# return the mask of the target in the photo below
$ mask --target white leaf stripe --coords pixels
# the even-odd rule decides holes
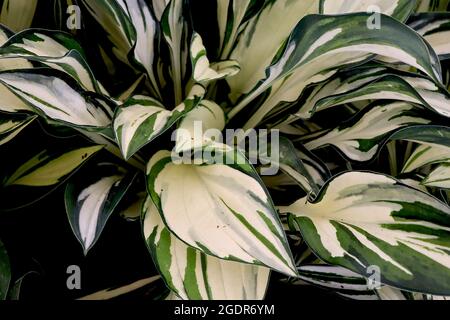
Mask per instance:
[[[143,229],[148,247],[156,264],[168,287],[183,299],[189,299],[193,300],[200,299],[205,300],[209,299],[220,300],[226,299],[237,300],[245,299],[256,300],[263,300],[269,277],[269,269],[262,267],[231,261],[222,260],[203,253],[190,247],[180,240],[169,231],[161,218],[157,209],[149,197],[144,205],[143,214],[144,218]]]
[[[117,109],[113,124],[115,133],[123,154],[126,159],[130,158],[133,154],[159,134],[165,127],[172,113],[164,108],[159,102],[151,98],[143,96],[134,96],[123,106]]]
[[[394,1],[388,0],[366,0],[362,1],[344,0],[321,0],[321,13],[329,15],[336,14],[342,14],[356,12],[366,12],[371,9],[375,9],[380,13],[392,16],[404,22],[415,8],[415,2],[408,0],[398,0]]]
[[[16,185],[40,187],[51,186],[57,184],[88,160],[95,154],[103,148],[103,146],[93,146],[89,147],[84,147],[60,153],[56,153],[45,150],[23,164],[6,180],[5,185]]]
[[[444,116],[450,116],[450,96],[448,92],[435,86],[436,90],[416,89],[413,87],[418,81],[426,82],[427,80],[419,78],[416,80],[409,78],[403,78],[396,76],[387,75],[381,77],[370,83],[366,83],[361,87],[351,91],[341,94],[328,96],[320,100],[315,104],[315,108],[319,111],[335,106],[358,101],[371,100],[381,100],[379,99],[404,101],[422,105]],[[428,81],[431,86],[433,86],[432,82]]]
[[[169,229],[185,242],[207,254],[213,255],[223,259],[265,265],[280,272],[290,275],[296,274],[283,230],[277,216],[267,192],[261,184],[254,170],[239,153],[228,149],[220,150],[218,146],[214,151],[220,157],[231,159],[237,158],[243,165],[233,168],[224,164],[196,165],[172,163],[170,151],[160,151],[149,161],[147,173],[148,190]],[[175,179],[175,177],[183,177],[182,181]],[[194,225],[191,221],[198,221]]]
[[[351,299],[360,300],[378,300],[378,297],[373,289],[370,289],[366,278],[358,274],[339,266],[323,265],[303,265],[298,267],[299,279],[311,284],[327,289],[332,290],[338,294]]]
[[[222,58],[227,58],[238,36],[238,31],[242,29],[242,25],[246,16],[251,9],[253,4],[259,4],[263,1],[258,1],[244,0],[239,1],[229,0],[216,1],[217,5],[217,20],[219,29],[220,43],[219,47],[220,47],[219,53]]]
[[[445,146],[437,146],[425,144],[420,144],[414,151],[408,159],[405,164],[402,170],[403,173],[410,172],[419,168],[423,166],[437,163],[446,162],[450,162],[450,148]]]
[[[180,104],[183,99],[183,91],[182,80],[184,79],[186,71],[186,64],[188,60],[188,56],[189,52],[187,35],[184,31],[186,28],[186,22],[183,16],[183,0],[171,0],[164,11],[161,21],[161,26],[163,35],[166,42],[169,47],[170,53],[171,69],[171,77],[173,81],[175,104]]]
[[[449,163],[445,163],[440,165],[431,172],[422,182],[423,185],[431,187],[437,187],[441,188],[450,189],[450,165]]]
[[[198,33],[194,33],[191,42],[190,51],[191,61],[193,69],[193,78],[196,82],[201,83],[206,83],[210,81],[217,80],[233,76],[239,72],[240,68],[238,62],[230,60],[228,61],[223,61],[211,64],[208,59],[206,54],[206,50],[203,44],[201,37]]]
[[[293,213],[291,217],[309,245],[320,258],[329,263],[340,265],[363,275],[368,265],[377,265],[381,271],[381,281],[389,285],[408,290],[444,295],[449,293],[448,287],[450,270],[450,208],[428,194],[402,184],[388,176],[366,172],[355,171],[342,174],[329,181],[313,203],[302,198],[290,206],[279,208],[283,212]],[[433,277],[429,277],[428,271],[432,267],[434,271]]]
[[[225,127],[225,115],[221,107],[212,101],[208,100],[202,100],[198,105],[184,116],[179,125],[175,133],[176,144],[175,147],[175,151],[179,153],[184,150],[188,150],[196,148],[200,148],[212,142],[213,137],[209,137],[206,133],[211,129],[215,133],[221,137],[220,133]],[[204,137],[200,137],[196,131],[196,126],[201,126],[202,130],[205,135]],[[217,139],[220,137],[214,137]]]
[[[266,78],[262,81],[230,111],[229,118],[233,117],[253,100],[271,87],[270,94],[265,97],[265,101],[258,110],[248,122],[245,128],[254,127],[274,108],[282,101],[289,102],[296,101],[301,93],[309,84],[322,81],[332,75],[335,68],[363,61],[375,54],[398,58],[402,62],[410,65],[424,72],[438,83],[441,81],[441,72],[438,58],[415,32],[409,29],[394,19],[387,16],[380,17],[384,32],[365,28],[369,15],[365,13],[356,13],[350,15],[333,17],[310,15],[301,20],[292,32],[283,52],[278,55],[266,72]],[[364,31],[355,36],[353,31],[359,24]],[[306,32],[312,24],[317,26],[313,31]],[[348,45],[348,38],[352,38],[352,44]],[[398,43],[400,38],[403,44]]]
[[[0,146],[10,141],[20,133],[24,129],[36,119],[36,116],[30,116],[20,119],[9,118],[5,119],[0,119]]]
[[[348,102],[362,101],[364,99],[389,99],[411,101],[420,104],[445,116],[448,115],[450,100],[447,90],[443,89],[439,83],[437,84],[427,77],[417,74],[397,70],[376,64],[353,68],[349,71],[339,72],[335,75],[322,83],[318,84],[306,97],[301,98],[306,100],[301,104],[300,109],[296,112],[295,117],[288,118],[284,123],[290,124],[299,118],[304,119],[308,119],[312,117],[315,112]]]
[[[309,13],[318,13],[319,7],[319,0],[313,0],[293,1],[285,0],[266,2],[263,9],[246,24],[245,28],[239,36],[236,44],[231,52],[230,56],[223,56],[224,59],[230,59],[238,61],[241,66],[246,66],[236,76],[228,79],[227,80],[232,92],[231,100],[235,102],[241,95],[249,93],[256,84],[265,77],[265,68],[269,65],[284,41],[288,38],[291,31],[302,18]],[[237,5],[243,5],[242,0]]]
[[[125,158],[128,159],[140,149],[172,126],[177,121],[187,113],[197,106],[206,91],[202,85],[194,85],[188,97],[179,105],[171,111],[165,109],[159,101],[145,96],[136,96],[131,98],[122,106],[117,109],[114,116],[113,125],[114,130],[117,141]]]
[[[38,1],[39,0],[4,0],[1,10],[0,21],[1,23],[6,25],[10,28],[17,32],[30,27],[34,17]]]
[[[90,13],[105,30],[112,45],[112,51],[116,57],[124,63],[128,63],[128,54],[133,46],[134,42],[136,38],[135,31],[126,13],[126,9],[122,1],[112,0],[83,0],[81,1]]]
[[[443,58],[448,58],[450,55],[450,46],[447,40],[450,35],[450,14],[447,12],[439,12],[435,13],[424,13],[418,14],[412,17],[408,23],[408,24],[424,37],[424,38],[431,46],[437,54]]]
[[[9,112],[7,113],[25,112],[23,111],[28,112],[28,111],[33,112],[33,109],[27,104],[18,97],[12,92],[4,85],[0,82],[0,95],[2,98],[0,102],[0,111]]]
[[[35,61],[68,74],[78,81],[86,90],[99,93],[107,93],[101,84],[97,82],[92,72],[85,59],[84,51],[80,45],[68,34],[62,32],[58,32],[36,29],[30,29],[17,34],[9,39],[0,49],[0,59],[8,61],[12,59],[24,58],[30,61]]]
[[[135,30],[135,34],[136,40],[133,49],[134,57],[145,69],[150,80],[153,92],[155,93],[156,97],[161,98],[160,89],[153,69],[153,65],[157,64],[157,58],[155,52],[159,49],[155,45],[155,38],[157,38],[157,29],[158,27],[152,13],[149,5],[143,0],[120,0],[123,1],[122,6],[126,7],[129,18]]]
[[[117,168],[114,164],[97,164],[94,176],[90,176],[85,178],[80,175],[67,184],[65,192],[65,201],[67,214],[73,231],[83,248],[85,255],[89,251],[98,239],[107,221],[135,178],[132,174],[126,174],[121,168]]]
[[[415,124],[424,124],[432,122],[426,119],[420,107],[402,102],[397,102],[384,105],[374,105],[370,108],[365,109],[348,122],[337,127],[320,135],[314,134],[314,137],[307,136],[302,138],[307,149],[312,150],[328,145],[332,145],[340,150],[344,155],[353,160],[360,161],[367,161],[373,158],[377,153],[379,149],[379,145],[385,141],[384,137],[388,134],[408,125]]]
[[[103,129],[111,124],[111,110],[106,109],[104,103],[100,103],[100,96],[94,96],[85,92],[70,78],[63,73],[56,70],[40,69],[32,69],[24,71],[0,72],[0,82],[14,94],[46,117],[56,121],[60,121],[75,126],[96,129]]]

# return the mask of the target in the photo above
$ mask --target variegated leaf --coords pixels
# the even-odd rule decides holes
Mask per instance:
[[[382,13],[393,17],[404,22],[415,9],[415,1],[407,0],[398,0],[394,1],[390,0],[365,0],[361,1],[345,0],[321,0],[321,13],[329,15],[336,14],[340,14],[358,12],[366,12],[371,11],[375,13]]]
[[[222,139],[221,131],[225,128],[225,115],[221,107],[212,101],[206,100],[202,100],[197,106],[188,113],[186,115],[181,121],[175,133],[175,139],[176,143],[175,148],[175,152],[180,152],[196,148],[200,148],[212,142],[218,142],[222,143],[225,141],[217,141]]]
[[[141,96],[136,96],[131,98],[122,106],[117,109],[114,118],[113,125],[117,141],[125,158],[128,159],[140,149],[161,134],[192,109],[198,104],[205,91],[203,87],[199,85],[195,85],[192,89],[188,97],[179,105],[171,111],[165,109],[161,103],[152,98]]]
[[[415,125],[404,128],[394,133],[390,138],[392,140],[403,140],[436,146],[443,146],[450,147],[450,127],[439,125],[430,124],[428,125]]]
[[[446,12],[441,12],[439,13],[422,13],[412,17],[408,23],[408,24],[424,37],[424,38],[431,46],[438,55],[442,58],[450,58],[450,45],[448,39],[450,36],[450,13]]]
[[[240,300],[244,299],[259,300],[264,298],[270,272],[268,268],[238,262],[223,260],[203,253],[187,245],[170,232],[164,223],[157,209],[149,197],[144,205],[143,216],[143,230],[146,241],[155,263],[169,288],[183,299],[198,300]]]
[[[329,131],[327,129],[324,133],[314,134],[312,138],[306,137],[302,139],[305,143],[307,149],[312,150],[323,147],[327,145],[332,145],[337,148],[347,157],[356,161],[367,161],[373,158],[377,153],[379,149],[379,144],[383,143],[388,134],[403,127],[414,124],[425,124],[431,122],[424,116],[423,109],[411,104],[400,102],[395,103],[375,105],[371,108],[365,109],[356,116],[345,123]]]
[[[39,113],[52,120],[78,127],[95,130],[104,130],[110,125],[112,114],[110,102],[101,96],[86,92],[71,78],[64,73],[57,70],[41,69],[30,69],[28,70],[0,72],[0,83],[4,85],[8,90],[34,109]]]
[[[208,83],[212,81],[221,79],[233,76],[237,74],[240,69],[239,64],[235,61],[231,60],[218,62],[214,63],[210,63],[206,53],[206,50],[203,44],[203,41],[198,33],[194,33],[191,42],[190,50],[190,54],[193,71],[193,77],[194,81],[204,84]]]
[[[156,43],[158,29],[157,22],[154,17],[150,7],[145,0],[121,0],[118,2],[123,2],[122,7],[126,7],[129,18],[135,30],[135,35],[136,39],[133,47],[134,59],[145,69],[150,81],[151,87],[156,97],[161,98],[160,87],[155,70],[153,68],[157,63],[157,54],[158,47]]]
[[[315,105],[317,111],[323,110],[338,105],[360,101],[371,100],[393,100],[404,101],[422,105],[439,114],[450,117],[450,94],[445,90],[434,85],[432,81],[419,77],[406,78],[392,75],[385,75],[369,83],[365,83],[357,89],[340,94],[330,95],[318,101]]]
[[[51,31],[36,29],[30,29],[12,36],[0,49],[0,62],[5,64],[10,63],[10,59],[25,59],[29,61],[37,62],[41,63],[45,66],[65,72],[71,76],[86,90],[99,93],[107,93],[103,87],[95,78],[90,68],[85,59],[84,51],[74,38],[68,34],[61,32]],[[33,67],[30,64],[29,68]]]
[[[266,72],[266,78],[255,86],[228,114],[231,119],[252,101],[269,89],[261,105],[244,127],[244,129],[253,128],[274,108],[281,102],[291,102],[296,101],[302,92],[308,85],[325,80],[335,73],[334,69],[360,62],[372,57],[376,54],[395,58],[424,72],[438,84],[441,80],[441,72],[438,57],[430,50],[419,35],[393,18],[383,15],[379,16],[382,26],[381,30],[367,28],[368,13],[357,13],[342,16],[328,16],[310,15],[302,19],[293,30],[282,52],[278,54]],[[362,30],[355,36],[354,29]],[[401,45],[399,39],[403,40]]]
[[[304,119],[309,119],[318,111],[324,110],[334,106],[358,101],[388,99],[394,100],[407,101],[420,104],[436,112],[445,116],[449,116],[450,100],[449,92],[425,76],[408,72],[404,72],[376,64],[374,65],[366,65],[352,69],[348,71],[340,72],[322,83],[316,86],[312,91],[305,99],[305,101],[295,115],[284,122],[289,124],[299,118]]]
[[[28,28],[31,26],[35,13],[38,1],[39,0],[3,0],[0,17],[0,23],[7,26],[16,32],[18,32]]]
[[[126,172],[124,169],[113,164],[105,163],[100,163],[96,165],[95,170],[90,171],[88,175],[79,175],[67,184],[65,192],[65,202],[68,218],[73,231],[78,240],[82,246],[86,255],[98,239],[105,226],[107,221],[133,181],[134,175]]]
[[[441,295],[449,294],[450,256],[450,208],[432,196],[405,185],[388,176],[373,173],[356,171],[342,174],[329,181],[315,200],[311,202],[302,198],[290,206],[280,208],[281,212],[289,212],[293,223],[297,226],[306,242],[319,257],[328,263],[342,266],[360,274],[366,274],[368,266],[377,266],[380,271],[381,282],[402,289]],[[428,270],[433,270],[432,275]]]
[[[450,189],[450,163],[445,163],[440,165],[431,172],[422,182],[423,185],[430,187],[436,187],[441,188]]]
[[[2,241],[0,239],[0,300],[5,300],[7,296],[9,286],[11,279],[11,271],[9,258],[6,250]]]
[[[229,59],[236,60],[242,67],[241,71],[234,77],[227,79],[228,84],[230,85],[231,93],[230,97],[233,102],[237,101],[239,97],[252,91],[259,81],[265,78],[266,67],[270,65],[273,59],[285,40],[289,37],[289,33],[302,18],[309,14],[318,13],[319,7],[319,0],[306,0],[300,1],[280,0],[278,1],[265,2],[263,9],[248,22],[245,28],[240,35],[234,47],[229,56],[222,56],[223,59]],[[239,6],[244,5],[246,1],[239,1]]]
[[[299,276],[299,280],[330,290],[344,297],[356,300],[378,300],[378,297],[374,289],[369,287],[368,280],[361,275],[339,266],[323,265],[303,265],[298,268]]]
[[[5,117],[1,116],[0,121],[0,146],[10,141],[20,133],[24,129],[37,118],[35,117],[37,116],[22,115],[18,116],[13,117],[9,116]]]
[[[106,31],[111,47],[112,53],[121,61],[133,67],[138,63],[138,69],[142,69],[148,77],[151,91],[154,96],[161,100],[160,82],[158,78],[157,72],[154,67],[158,64],[158,52],[159,48],[156,42],[159,38],[158,33],[159,26],[149,5],[146,0],[82,0],[83,4],[94,18],[102,27]]]
[[[158,275],[147,278],[142,279],[126,285],[118,287],[114,287],[99,291],[82,297],[76,300],[99,301],[110,300],[115,298],[122,297],[127,294],[136,292],[137,290],[141,290],[146,289],[150,291],[155,284],[160,281],[161,277]]]
[[[250,18],[259,12],[259,9],[262,9],[265,0],[222,0],[217,0],[217,20],[218,24],[220,41],[218,53],[221,58],[226,59],[233,48],[238,38],[239,34],[243,29]]]
[[[414,151],[408,159],[403,167],[402,172],[410,172],[415,170],[423,166],[428,165],[445,162],[450,162],[450,148],[445,146],[439,146],[424,144],[420,144]]]
[[[303,162],[298,151],[297,151],[292,143],[289,139],[282,137],[279,142],[279,157],[280,161],[279,165],[281,170],[299,184],[301,188],[309,194],[310,192],[314,195],[318,194],[319,190],[319,186],[311,174],[311,170]]]
[[[450,5],[449,0],[418,0],[417,5],[416,11],[419,12],[428,12],[441,11],[445,11],[450,8]]]
[[[104,147],[101,146],[93,146],[89,147],[85,147],[63,152],[56,152],[56,153],[45,150],[33,157],[22,165],[5,181],[4,185],[9,186],[14,185],[18,186],[41,187],[51,186],[59,183],[65,179],[75,170],[88,160],[96,153]]]
[[[296,275],[295,269],[282,227],[267,191],[261,183],[254,169],[240,153],[224,145],[217,145],[207,150],[197,150],[193,156],[197,164],[190,164],[167,151],[161,151],[154,155],[148,164],[147,175],[148,191],[161,214],[168,228],[184,242],[205,253],[223,259],[262,265],[289,275]]]
[[[126,11],[126,5],[124,0],[81,0],[81,3],[85,6],[88,11],[101,26],[107,34],[107,36],[111,43],[112,47],[112,51],[116,57],[124,63],[128,63],[128,54],[133,47],[136,36],[134,28]]]
[[[170,51],[170,73],[173,85],[175,104],[180,104],[183,99],[184,88],[182,83],[186,74],[186,66],[189,56],[189,50],[187,28],[187,23],[183,15],[184,13],[183,0],[171,0],[165,9],[161,19],[161,23],[162,33]]]

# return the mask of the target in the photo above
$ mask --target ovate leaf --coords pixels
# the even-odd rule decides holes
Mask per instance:
[[[203,100],[180,121],[180,125],[176,131],[176,142],[175,151],[180,152],[183,150],[201,147],[213,142],[213,139],[222,139],[221,131],[225,128],[225,114],[221,107],[212,101],[208,100]],[[222,141],[214,141],[217,142],[224,142]]]
[[[133,174],[126,174],[125,170],[112,164],[104,163],[99,163],[89,175],[79,175],[67,184],[65,192],[65,201],[67,214],[73,231],[78,240],[81,244],[86,255],[98,239],[105,226],[107,221],[135,178]]]
[[[169,288],[183,299],[198,300],[240,300],[244,299],[259,300],[264,298],[270,272],[268,268],[231,261],[223,260],[203,253],[187,245],[170,232],[164,223],[157,209],[149,197],[144,206],[143,215],[144,213],[143,229],[147,244],[156,265]]]
[[[366,274],[368,266],[377,266],[380,271],[381,282],[402,289],[444,295],[449,294],[450,272],[450,208],[430,195],[405,185],[390,177],[384,175],[366,172],[349,172],[338,176],[329,181],[315,200],[300,199],[289,207],[279,208],[283,212],[290,212],[292,221],[301,232],[303,237],[310,247],[320,258],[328,263],[342,266],[362,275]]]
[[[290,275],[296,275],[295,269],[281,224],[267,192],[261,183],[254,169],[240,153],[222,145],[208,150],[214,154],[213,159],[207,159],[194,154],[196,164],[187,164],[174,157],[174,163],[170,151],[161,151],[154,155],[148,164],[147,175],[148,191],[161,214],[168,228],[187,244],[205,253],[219,258],[267,266],[280,272]]]

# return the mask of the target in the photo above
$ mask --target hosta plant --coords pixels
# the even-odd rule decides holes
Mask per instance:
[[[270,279],[296,285],[315,285],[352,299],[436,299],[450,296],[450,98],[450,15],[448,1],[374,0],[363,1],[343,0],[51,0],[2,0],[0,23],[0,140],[1,160],[0,219],[62,189],[69,224],[85,255],[89,255],[113,214],[141,223],[142,235],[157,270],[168,290],[157,298],[177,299],[263,299]],[[0,299],[9,298],[20,283],[8,256],[8,247],[0,243]],[[232,132],[240,132],[231,139],[221,138]],[[198,130],[215,134],[198,136]],[[248,141],[257,136],[256,147]]]

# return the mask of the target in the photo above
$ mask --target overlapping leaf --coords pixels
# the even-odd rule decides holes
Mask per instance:
[[[149,197],[144,206],[143,213],[144,217],[143,230],[149,249],[158,268],[168,287],[183,299],[198,300],[239,300],[243,299],[260,300],[264,298],[269,276],[269,269],[263,267],[231,261],[223,260],[203,253],[187,245],[170,232],[164,223],[157,209]]]
[[[327,130],[322,133],[314,134],[312,138],[304,137],[305,147],[311,150],[319,148],[328,145],[332,145],[339,149],[344,155],[353,160],[360,161],[367,161],[373,158],[377,153],[379,149],[379,145],[385,141],[385,138],[388,134],[408,125],[430,123],[431,121],[424,117],[423,109],[408,103],[399,102],[397,103],[375,105],[362,111],[356,116],[348,122],[341,125],[331,130]]]
[[[385,175],[356,171],[340,175],[331,180],[312,203],[303,198],[288,207],[279,208],[283,212],[290,212],[292,220],[308,244],[320,258],[329,263],[345,267],[360,274],[366,274],[368,266],[374,265],[380,268],[381,282],[403,289],[441,295],[449,294],[450,253],[450,208],[430,195],[400,183],[394,179]],[[429,276],[429,270],[433,270],[433,277]]]
[[[117,109],[114,118],[113,126],[118,143],[125,158],[128,159],[141,148],[169,128],[183,116],[194,108],[199,102],[205,91],[203,87],[199,85],[195,85],[192,89],[188,97],[179,105],[171,111],[164,108],[161,103],[154,99],[143,96],[136,96],[131,98],[122,106]]]
[[[225,146],[217,147],[208,150],[211,154],[194,155],[197,164],[202,161],[203,165],[187,164],[175,156],[173,161],[170,151],[159,151],[149,162],[147,173],[148,191],[161,214],[168,228],[183,241],[205,253],[229,260],[264,265],[291,276],[296,274],[286,241],[285,235],[267,192],[256,175],[255,171],[242,155]],[[176,177],[182,177],[181,181]]]

